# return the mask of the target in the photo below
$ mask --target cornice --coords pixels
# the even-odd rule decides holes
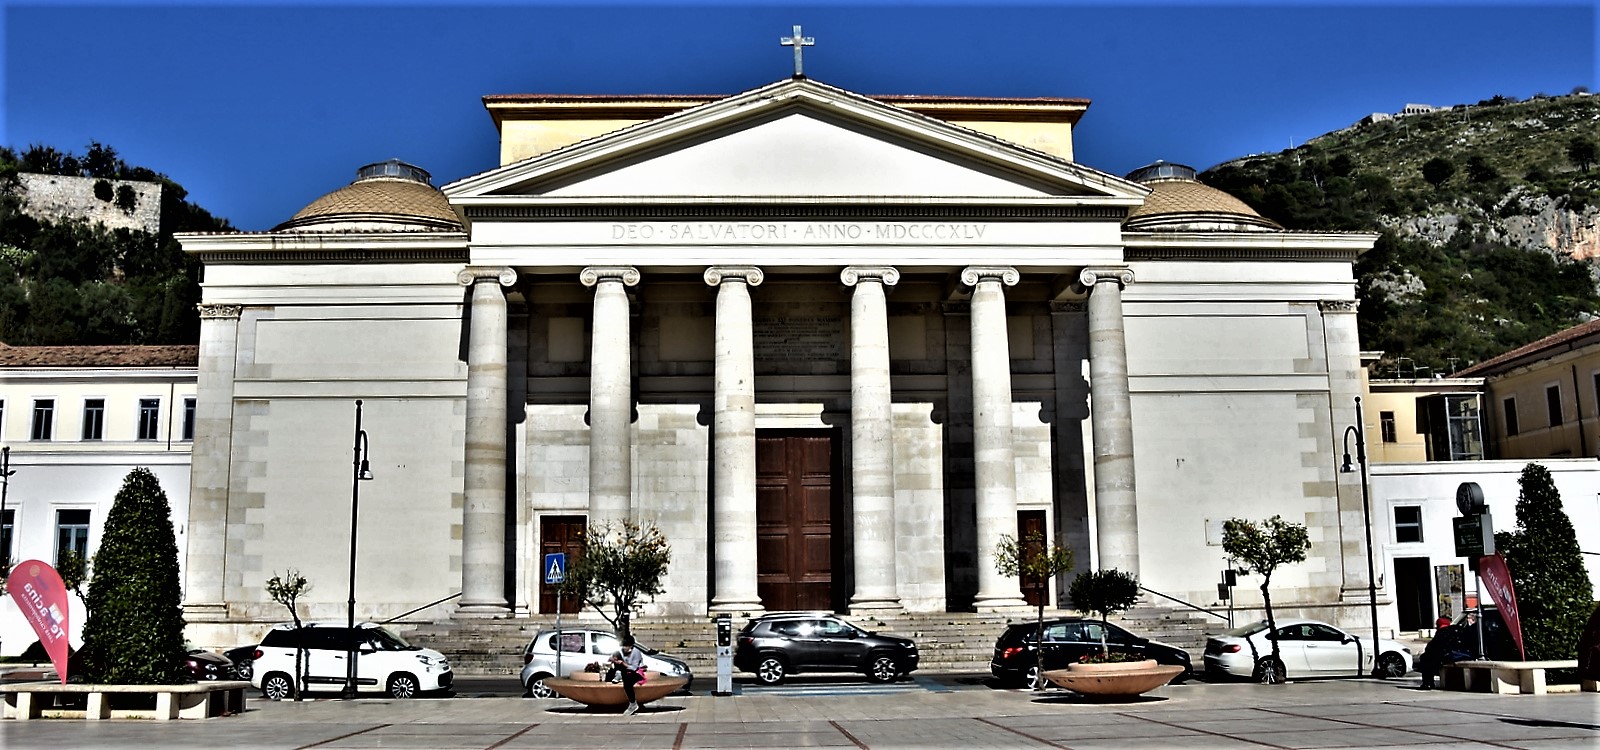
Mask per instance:
[[[1328,261],[1353,262],[1376,242],[1378,235],[1370,233],[1276,232],[1216,232],[1194,233],[1124,231],[1125,257],[1128,261],[1168,261],[1172,260],[1225,261]]]
[[[433,262],[462,263],[469,259],[466,233],[397,232],[303,233],[261,232],[257,233],[213,233],[176,235],[186,253],[196,256],[204,263],[369,263],[392,262],[404,263]]]

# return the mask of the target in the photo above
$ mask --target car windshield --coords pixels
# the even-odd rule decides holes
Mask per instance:
[[[368,639],[381,650],[395,651],[404,650],[411,650],[415,648],[398,635],[384,628],[379,627],[367,629]]]
[[[1248,637],[1267,629],[1268,625],[1265,621],[1259,621],[1252,623],[1240,626],[1227,631],[1223,634],[1226,636],[1243,638]]]

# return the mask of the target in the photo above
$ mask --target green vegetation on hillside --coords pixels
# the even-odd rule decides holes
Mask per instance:
[[[20,153],[0,146],[0,341],[15,345],[104,344],[192,344],[198,340],[199,263],[184,254],[172,235],[176,232],[228,230],[229,224],[186,200],[186,190],[160,173],[126,164],[111,147],[92,142],[83,156],[36,145]],[[37,173],[97,178],[95,197],[129,208],[135,194],[127,184],[113,191],[110,180],[155,182],[162,185],[159,233],[110,228],[81,220],[47,221],[25,215],[18,173]]]
[[[1585,170],[1593,160],[1592,141],[1600,129],[1600,96],[1570,96],[1515,102],[1502,96],[1466,107],[1372,123],[1323,136],[1293,150],[1226,163],[1201,174],[1202,181],[1233,194],[1289,229],[1382,232],[1377,245],[1357,262],[1361,348],[1386,352],[1380,374],[1404,357],[1436,373],[1453,371],[1569,327],[1600,311],[1594,260],[1573,258],[1556,248],[1532,249],[1510,241],[1509,218],[1519,215],[1536,224],[1545,215],[1581,213],[1600,203],[1600,176]]]

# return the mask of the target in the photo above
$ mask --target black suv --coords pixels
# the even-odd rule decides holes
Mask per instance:
[[[864,631],[830,613],[809,612],[805,613],[772,613],[750,620],[737,637],[734,664],[737,670],[754,673],[762,684],[777,685],[790,674],[805,672],[862,672],[875,682],[890,682],[917,669],[919,657],[917,645],[909,639]]]
[[[1117,626],[1078,616],[1044,620],[1043,670],[1063,669],[1087,655],[1100,653],[1102,629],[1107,649],[1114,653],[1127,653],[1143,659],[1155,659],[1159,664],[1181,666],[1186,670],[1174,680],[1183,681],[1192,675],[1192,657],[1186,650],[1136,636]],[[1035,647],[1038,631],[1038,621],[1011,623],[996,641],[991,663],[991,673],[1005,685],[1033,684],[1036,679]]]

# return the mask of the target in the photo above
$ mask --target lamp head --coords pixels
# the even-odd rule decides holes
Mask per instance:
[[[1354,473],[1351,457],[1349,453],[1344,453],[1342,457],[1342,464],[1340,470],[1341,473]]]
[[[374,478],[370,470],[369,461],[364,458],[360,462],[358,474],[358,480],[371,480]]]

